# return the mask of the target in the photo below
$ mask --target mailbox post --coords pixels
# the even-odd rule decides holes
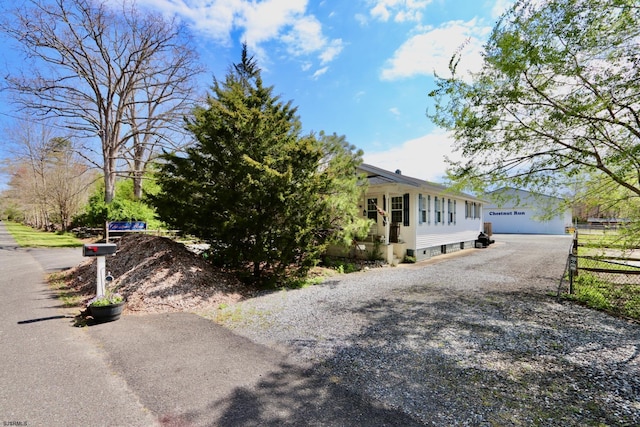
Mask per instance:
[[[96,243],[94,244],[85,244],[83,247],[83,256],[90,257],[97,257],[97,270],[96,277],[97,281],[96,286],[96,296],[103,296],[106,294],[105,283],[105,255],[112,255],[116,253],[116,244],[110,243]]]

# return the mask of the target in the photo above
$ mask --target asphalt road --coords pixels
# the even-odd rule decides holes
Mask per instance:
[[[289,425],[408,426],[420,424],[401,412],[364,400],[333,381],[290,361],[286,355],[237,335],[199,316],[184,313],[141,316],[126,316],[115,322],[79,328],[73,326],[72,312],[62,307],[45,283],[46,273],[76,265],[82,260],[80,249],[19,249],[0,221],[0,381],[0,424],[19,426],[274,426]]]
[[[0,425],[42,426],[118,425],[149,426],[155,422],[151,413],[142,405],[123,379],[115,375],[108,365],[105,354],[92,342],[86,329],[72,327],[73,319],[45,285],[45,272],[72,266],[81,261],[81,251],[77,249],[51,250],[28,250],[19,248],[0,221],[0,359],[2,363],[0,367]]]

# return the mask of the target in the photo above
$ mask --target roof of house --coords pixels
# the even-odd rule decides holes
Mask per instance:
[[[541,198],[550,199],[565,200],[560,197],[554,196],[550,196],[542,193],[530,191],[507,186],[486,193],[486,197],[505,196],[510,196],[515,197],[519,196],[523,198]]]
[[[540,193],[523,190],[511,187],[504,187],[487,193],[484,196],[488,201],[485,207],[489,209],[510,209],[515,207],[528,208],[532,208],[544,210],[554,210],[560,207],[564,207],[564,212],[571,211],[571,206],[563,206],[564,199],[554,196],[550,196]]]
[[[434,192],[441,193],[448,192],[454,195],[474,200],[481,201],[483,200],[467,194],[452,190],[444,185],[435,183],[404,175],[401,174],[400,170],[393,172],[382,169],[375,166],[363,163],[359,167],[360,170],[366,174],[370,185],[399,184],[406,185]]]

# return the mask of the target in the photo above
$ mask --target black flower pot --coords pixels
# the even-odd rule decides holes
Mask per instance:
[[[96,322],[100,323],[114,321],[119,319],[121,315],[124,308],[125,303],[124,301],[119,303],[103,306],[89,306],[91,315]]]

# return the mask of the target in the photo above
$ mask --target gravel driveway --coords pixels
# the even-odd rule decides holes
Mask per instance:
[[[495,235],[496,243],[488,248],[468,250],[413,265],[375,269],[365,272],[332,277],[323,284],[300,290],[275,292],[231,306],[216,314],[218,321],[252,340],[290,353],[298,362],[311,365],[333,381],[384,405],[400,409],[425,425],[573,426],[596,425],[625,426],[640,425],[640,325],[572,304],[558,302],[554,296],[564,269],[571,242],[568,236]]]

